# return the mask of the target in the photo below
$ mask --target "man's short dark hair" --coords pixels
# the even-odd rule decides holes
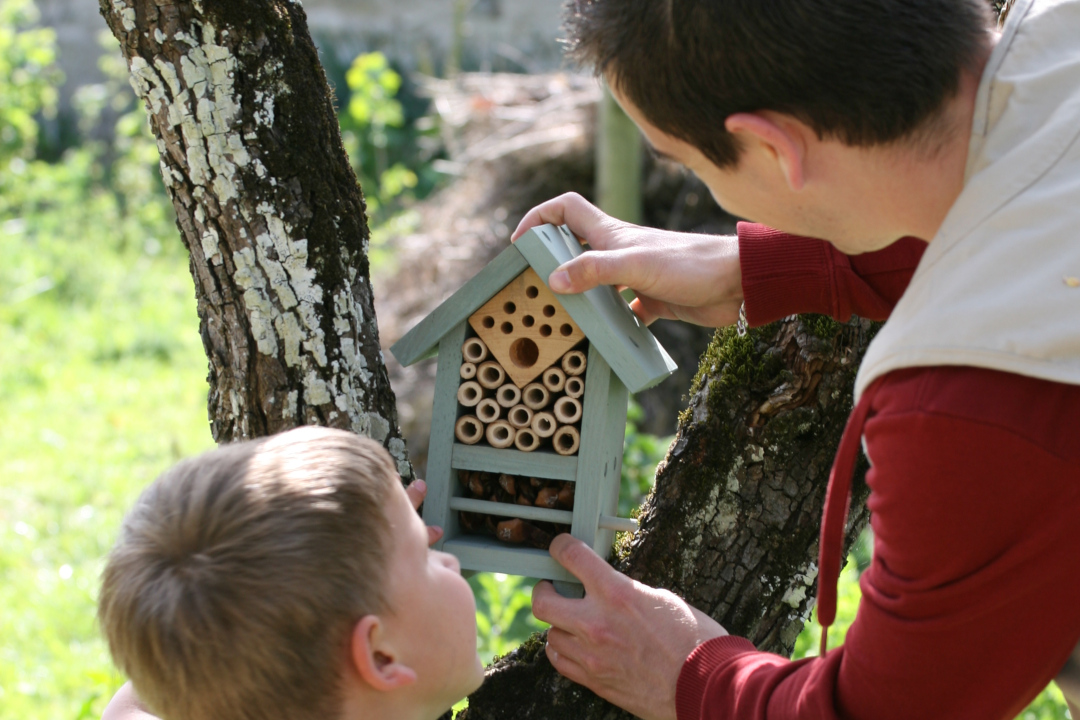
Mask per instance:
[[[911,137],[933,121],[946,101],[957,93],[962,69],[974,67],[992,22],[986,0],[568,0],[565,20],[570,56],[600,72],[662,132],[692,144],[720,168],[735,166],[739,156],[738,143],[724,128],[725,119],[734,113],[772,110],[796,117],[824,137],[855,146],[883,145]]]

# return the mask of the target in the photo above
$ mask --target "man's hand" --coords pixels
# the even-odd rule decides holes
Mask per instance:
[[[539,619],[552,625],[548,635],[547,656],[558,672],[644,720],[672,720],[676,719],[676,684],[685,660],[701,642],[728,634],[718,623],[666,590],[650,588],[617,572],[582,542],[565,533],[554,538],[550,550],[552,556],[584,584],[586,595],[581,600],[560,597],[550,582],[537,583],[532,593],[533,613]]]
[[[414,509],[419,510],[426,496],[427,485],[422,479],[416,479],[406,487],[406,492]],[[430,545],[435,543],[442,537],[444,532],[442,528],[437,526],[427,526],[428,536],[428,544]]]
[[[709,327],[735,324],[742,299],[742,290],[737,238],[673,232],[646,228],[622,222],[606,215],[576,193],[568,193],[537,206],[524,217],[513,235],[515,240],[530,228],[543,224],[568,225],[575,235],[590,245],[590,251],[556,269],[547,281],[557,293],[580,293],[602,284],[631,288],[638,296],[630,306],[647,325],[658,319],[677,319]]]

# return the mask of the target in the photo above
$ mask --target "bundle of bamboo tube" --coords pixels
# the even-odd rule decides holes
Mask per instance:
[[[561,455],[575,455],[580,446],[580,423],[583,412],[582,401],[585,389],[586,353],[579,349],[569,351],[541,374],[540,380],[519,388],[509,380],[503,367],[491,355],[481,338],[472,337],[466,340],[462,347],[461,383],[457,394],[458,404],[464,409],[455,426],[455,436],[459,442],[470,445],[484,441],[498,449],[513,448],[528,453],[549,446]]]
[[[476,499],[510,504],[527,505],[555,509],[572,510],[574,503],[574,482],[547,480],[531,477],[475,471],[458,470],[458,478],[468,496]],[[489,534],[504,542],[547,549],[553,537],[558,534],[571,531],[568,525],[533,521],[467,512],[460,512],[460,518],[463,529],[470,534]]]

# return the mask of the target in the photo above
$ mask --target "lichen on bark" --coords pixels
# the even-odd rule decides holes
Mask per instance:
[[[270,434],[298,425],[315,424],[350,429],[382,441],[394,456],[405,479],[412,475],[378,341],[367,257],[369,234],[362,195],[342,145],[331,95],[299,3],[286,0],[100,0],[101,12],[120,43],[131,72],[131,84],[144,103],[160,150],[162,178],[172,199],[183,241],[189,250],[204,344],[209,360],[209,413],[214,439],[225,442]]]

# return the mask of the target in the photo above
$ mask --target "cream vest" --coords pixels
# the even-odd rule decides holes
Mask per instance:
[[[1012,10],[1002,36],[989,61],[978,91],[964,188],[926,252],[904,294],[868,350],[855,382],[857,398],[874,379],[896,369],[918,366],[957,365],[988,368],[1080,386],[1080,226],[1080,0],[1019,0]]]

